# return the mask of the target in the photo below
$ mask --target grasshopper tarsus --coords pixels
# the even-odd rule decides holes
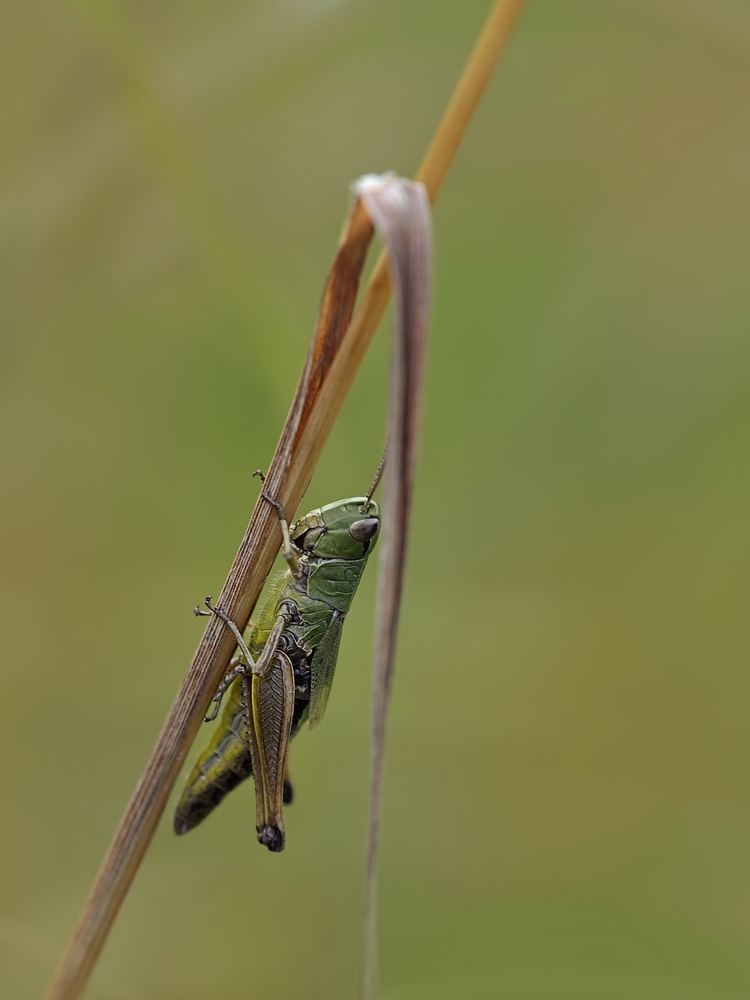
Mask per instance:
[[[251,476],[260,478],[261,483],[265,483],[265,477],[266,479],[264,472],[260,469],[256,469]]]
[[[196,617],[200,617],[202,616],[209,617],[213,614],[217,614],[211,603],[211,597],[210,595],[205,598],[205,603],[209,609],[208,611],[204,610],[198,605],[194,607],[193,612]]]
[[[204,717],[204,723],[209,723],[213,721],[217,718],[221,702],[221,697],[216,696],[211,700],[214,704],[214,708],[210,715]]]

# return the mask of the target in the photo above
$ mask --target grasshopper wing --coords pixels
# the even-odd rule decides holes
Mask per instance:
[[[315,652],[311,664],[311,691],[309,711],[309,723],[311,729],[315,727],[323,716],[332,684],[338,655],[345,614],[337,610],[333,614],[330,623]]]

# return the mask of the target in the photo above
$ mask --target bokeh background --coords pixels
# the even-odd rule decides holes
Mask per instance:
[[[382,998],[391,1000],[737,1000],[750,996],[749,343],[750,8],[745,0],[531,0],[435,208],[436,286],[422,456],[388,755],[381,879]],[[3,3],[0,389],[3,784],[0,830],[0,998],[26,1000],[41,996],[201,633],[191,607],[220,588],[258,492],[251,471],[268,464],[303,358],[353,179],[367,170],[413,173],[488,8],[488,0],[81,0],[69,3]],[[292,748],[298,801],[288,811],[288,851],[273,857],[254,843],[252,788],[243,785],[201,828],[178,840],[165,817],[87,993],[94,1000],[318,1000],[355,995],[367,794],[373,571],[349,619],[326,723]],[[307,508],[366,489],[382,448],[387,341],[384,329],[362,371],[303,505]]]

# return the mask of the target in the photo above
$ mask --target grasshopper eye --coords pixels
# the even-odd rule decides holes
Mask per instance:
[[[379,520],[376,518],[365,518],[354,522],[350,525],[349,532],[355,540],[363,543],[369,541],[377,533],[379,526]]]

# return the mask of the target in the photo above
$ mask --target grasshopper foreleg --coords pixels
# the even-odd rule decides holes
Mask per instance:
[[[278,518],[282,533],[283,541],[283,555],[295,579],[299,576],[299,558],[295,551],[291,541],[288,523],[285,518],[283,508],[280,502],[272,497],[264,490],[261,494],[262,498],[274,507]]]

